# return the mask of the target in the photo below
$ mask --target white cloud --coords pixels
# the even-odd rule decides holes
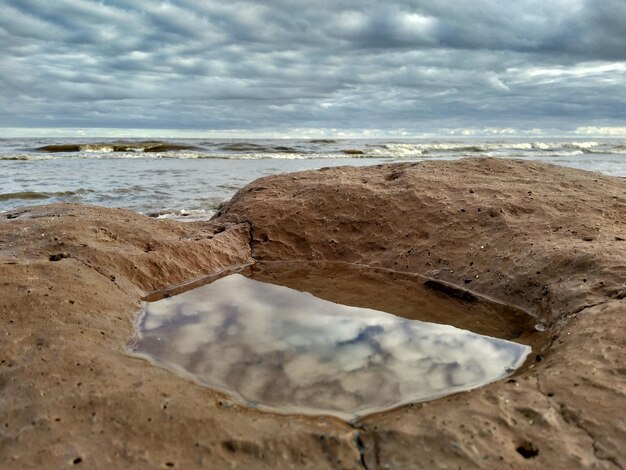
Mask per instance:
[[[626,126],[618,127],[619,126],[606,127],[586,126],[582,126],[577,128],[576,129],[574,134],[603,136],[620,137],[626,138]]]

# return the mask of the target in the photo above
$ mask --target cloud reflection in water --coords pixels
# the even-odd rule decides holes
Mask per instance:
[[[347,420],[411,402],[423,401],[480,386],[503,377],[521,365],[530,351],[528,346],[476,334],[450,326],[405,319],[380,311],[337,304],[285,287],[256,281],[239,274],[232,274],[209,284],[169,298],[146,304],[134,353],[150,358],[158,364],[185,374],[210,387],[225,391],[261,408],[281,412],[334,415]]]

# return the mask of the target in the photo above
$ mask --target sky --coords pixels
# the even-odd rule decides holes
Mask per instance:
[[[59,132],[57,128],[87,131],[91,129],[171,129],[190,134],[235,133],[398,135],[455,134],[539,134],[582,133],[626,136],[626,0],[471,0],[376,1],[358,0],[275,1],[115,0],[0,0],[0,127],[4,135],[22,128]]]

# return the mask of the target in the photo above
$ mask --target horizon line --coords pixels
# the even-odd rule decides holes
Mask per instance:
[[[569,138],[581,137],[626,138],[626,126],[580,126],[570,130],[558,129],[543,129],[539,128],[525,129],[485,127],[481,128],[442,128],[429,132],[423,132],[404,129],[348,129],[326,128],[294,128],[281,130],[215,129],[128,128],[100,127],[0,127],[0,138],[122,138],[240,138],[269,139],[364,139],[396,138],[401,139],[452,138]]]

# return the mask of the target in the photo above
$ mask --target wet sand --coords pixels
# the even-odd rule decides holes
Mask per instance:
[[[62,468],[80,465],[91,468],[453,468],[535,467],[540,468],[612,468],[625,466],[626,406],[624,358],[626,297],[626,181],[617,178],[541,164],[487,159],[386,165],[365,168],[345,167],[262,178],[240,191],[213,221],[186,223],[152,219],[127,211],[75,205],[36,206],[3,214],[0,220],[0,417],[0,468]],[[347,261],[424,275],[450,286],[456,286],[527,309],[546,325],[547,345],[520,375],[468,392],[367,417],[357,429],[335,418],[274,415],[234,405],[224,396],[125,353],[142,297],[150,292],[206,275],[228,266],[253,262],[290,259]]]

